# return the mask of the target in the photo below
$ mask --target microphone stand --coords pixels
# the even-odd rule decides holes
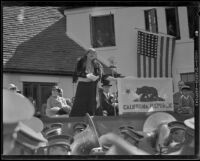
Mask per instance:
[[[114,73],[113,69],[117,67],[113,65],[112,65],[108,68],[110,68],[112,73],[112,77],[114,77]],[[117,116],[116,111],[116,107],[114,105],[114,116]],[[115,81],[116,89],[117,89],[117,83]],[[114,99],[115,100],[115,96]],[[113,102],[115,103],[115,101]],[[116,90],[116,91],[117,91],[118,90]]]

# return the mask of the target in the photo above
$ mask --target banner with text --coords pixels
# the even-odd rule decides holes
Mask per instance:
[[[138,78],[127,77],[123,78],[118,78],[118,92],[119,110],[119,114],[121,114],[129,112],[144,112],[163,111],[172,111],[174,110],[173,105],[173,97],[172,82],[172,78]]]

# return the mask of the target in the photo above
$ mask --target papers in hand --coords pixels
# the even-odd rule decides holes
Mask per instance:
[[[59,108],[61,107],[54,107],[52,108],[51,109],[51,110],[56,112],[61,109]]]
[[[87,74],[87,78],[91,79],[92,81],[96,81],[99,77],[92,74],[93,73],[88,73],[90,74]]]

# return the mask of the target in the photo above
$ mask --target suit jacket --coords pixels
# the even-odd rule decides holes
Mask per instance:
[[[101,116],[103,115],[103,111],[106,111],[108,116],[113,116],[115,115],[114,106],[112,104],[111,100],[111,96],[106,97],[103,91],[103,89],[99,89],[100,105],[100,106],[97,110],[96,115],[101,115]]]

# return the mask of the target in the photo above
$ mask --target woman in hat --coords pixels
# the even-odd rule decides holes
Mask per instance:
[[[181,88],[182,94],[182,95],[179,99],[179,107],[177,111],[178,113],[193,114],[194,112],[194,101],[190,94],[190,87],[188,86],[184,86]]]
[[[85,55],[78,60],[74,74],[73,79],[73,83],[75,83],[78,81],[77,89],[76,91],[74,103],[71,111],[70,116],[85,116],[86,113],[89,113],[90,115],[94,115],[97,106],[98,94],[97,90],[98,86],[98,82],[100,81],[103,74],[103,70],[102,66],[97,60],[97,55],[95,49],[91,48],[90,48]]]

